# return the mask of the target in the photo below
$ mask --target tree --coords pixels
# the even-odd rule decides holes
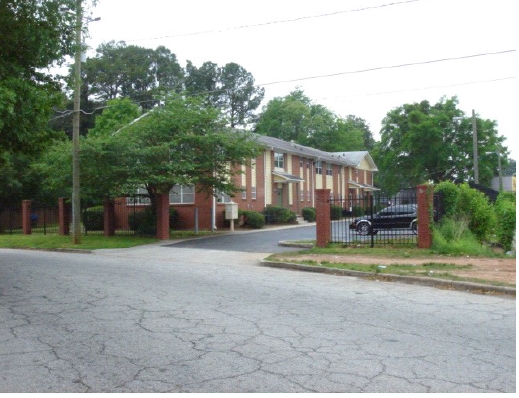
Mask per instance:
[[[282,139],[286,141],[293,141],[329,152],[354,151],[371,149],[368,145],[372,146],[373,138],[368,126],[363,119],[350,115],[345,119],[339,118],[324,106],[312,102],[301,89],[297,89],[285,97],[281,98],[275,98],[268,103],[260,115],[255,129],[257,133]]]
[[[473,173],[472,127],[470,118],[463,118],[461,123],[453,120],[454,117],[464,117],[463,112],[457,109],[458,99],[454,97],[450,99],[443,98],[433,106],[427,101],[403,105],[390,111],[384,119],[381,134],[381,140],[374,152],[374,159],[380,171],[378,175],[378,184],[389,193],[394,193],[403,188],[417,185],[428,181],[437,182],[456,179],[464,181],[471,180]],[[477,118],[478,144],[480,153],[493,150],[498,147],[503,147],[504,138],[498,136],[495,121],[485,120]],[[487,169],[490,163],[488,158],[480,158],[481,182],[488,184],[491,176]]]
[[[256,133],[281,139],[287,141],[293,141],[302,144],[306,141],[310,130],[308,125],[311,117],[311,102],[309,98],[305,96],[302,90],[297,89],[283,98],[277,97],[269,101],[259,116],[255,129]]]
[[[110,134],[113,134],[139,117],[142,113],[141,109],[138,105],[127,98],[120,99],[113,99],[108,101],[102,114],[95,118],[95,127],[89,130],[89,137],[106,136]]]
[[[50,0],[46,1],[22,0],[0,0],[0,24],[2,31],[0,38],[0,167],[4,179],[11,182],[0,186],[0,198],[3,203],[10,203],[18,197],[12,189],[18,189],[18,193],[23,192],[23,180],[15,168],[42,152],[56,133],[46,127],[53,107],[62,103],[59,81],[55,78],[41,71],[56,62],[62,61],[64,56],[73,53],[74,33],[74,15],[61,11],[62,7],[74,9],[74,2],[69,0]]]
[[[126,97],[139,104],[145,109],[151,109],[167,93],[171,91],[182,91],[183,85],[184,71],[178,63],[176,55],[162,45],[154,50],[132,45],[128,46],[124,41],[116,43],[112,41],[98,46],[96,57],[88,59],[83,68],[84,83],[88,88],[88,94],[103,101],[122,97]]]
[[[187,61],[186,67],[185,84],[185,89],[188,94],[199,96],[205,99],[205,105],[213,105],[217,104],[219,93],[217,89],[220,77],[220,69],[217,64],[210,62],[204,62],[200,69],[193,65],[191,61]]]
[[[98,119],[100,126],[96,125],[95,133],[83,138],[81,143],[82,189],[87,198],[126,196],[135,194],[139,188],[145,187],[155,210],[156,194],[168,193],[174,185],[196,185],[200,191],[210,195],[217,191],[231,194],[237,191],[233,178],[240,168],[234,166],[245,164],[256,156],[259,150],[258,144],[245,132],[237,132],[226,127],[218,109],[204,106],[200,99],[192,98],[170,97],[163,107],[154,108],[121,128],[118,121],[119,113],[116,106],[105,109],[106,115]],[[46,177],[45,184],[56,192],[67,190],[70,184],[66,181],[69,171],[59,167],[62,163],[69,164],[69,143],[63,143],[45,155],[39,165],[40,170]],[[125,101],[119,101],[126,107]]]
[[[260,87],[254,86],[254,80],[253,75],[236,63],[228,63],[220,70],[220,79],[218,89],[219,93],[219,97],[216,105],[224,110],[229,119],[230,125],[233,128],[238,125],[245,126],[255,121],[255,116],[254,111],[258,108],[262,101],[264,96],[264,89]]]

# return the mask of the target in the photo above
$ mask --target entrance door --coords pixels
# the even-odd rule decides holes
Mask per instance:
[[[277,206],[282,207],[283,207],[283,188],[284,187],[280,186],[276,189],[276,197],[277,195],[276,202]]]

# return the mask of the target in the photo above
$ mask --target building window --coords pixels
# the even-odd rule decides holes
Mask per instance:
[[[245,186],[242,186],[241,191],[241,196],[242,200],[246,200],[247,199],[247,195],[246,188]]]
[[[305,199],[305,191],[304,189],[300,189],[300,200],[302,203]]]
[[[228,194],[220,192],[218,192],[217,195],[217,203],[228,203],[232,201],[232,198]]]
[[[332,164],[327,163],[327,166],[326,175],[332,176],[333,174]]]
[[[304,160],[301,156],[299,159],[300,160],[299,165],[300,163],[300,168],[303,168],[304,166]]]
[[[316,174],[322,174],[322,161],[317,161],[316,164]]]
[[[149,205],[151,202],[146,189],[142,187],[137,189],[137,194],[133,197],[128,197],[127,199],[127,203],[130,204],[142,204]]]
[[[252,187],[251,188],[251,198],[252,200],[256,200],[257,198],[257,194],[256,187],[254,186]]]
[[[181,204],[194,203],[195,199],[195,190],[194,186],[190,185],[175,185],[170,191],[169,196],[169,200],[170,204]]]
[[[274,162],[275,168],[277,168],[284,169],[284,154],[282,153],[276,153],[278,152],[274,153]]]

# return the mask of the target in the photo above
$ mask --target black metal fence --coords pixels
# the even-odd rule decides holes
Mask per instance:
[[[113,212],[112,216],[113,226],[113,231],[115,235],[132,235],[136,234],[143,235],[154,235],[156,227],[156,222],[154,216],[149,210],[149,206],[143,206],[138,199],[127,198],[127,200],[115,201],[113,205]],[[104,234],[105,211],[104,202],[89,203],[82,203],[81,210],[81,218],[82,230],[85,235]]]
[[[22,233],[22,206],[14,207],[11,206],[0,209],[0,234],[9,234]]]
[[[31,206],[31,212],[30,216],[31,222],[31,232],[34,234],[51,234],[58,233],[59,229],[59,213],[57,205],[51,205],[44,203],[33,202]],[[11,206],[0,210],[0,234],[20,234],[23,232],[22,213],[22,206]]]
[[[359,246],[392,245],[417,245],[417,208],[415,191],[409,191],[404,195],[393,197],[377,195],[360,198],[335,198],[330,200],[331,222],[331,243],[341,243],[345,245]]]

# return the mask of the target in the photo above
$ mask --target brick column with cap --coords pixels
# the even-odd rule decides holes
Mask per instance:
[[[157,194],[157,233],[156,237],[162,240],[166,240],[170,238],[170,234],[169,229],[170,229],[169,220],[169,194],[159,193],[161,194]]]
[[[114,200],[109,198],[105,198],[104,203],[104,236],[115,236],[115,205]]]
[[[58,213],[59,235],[69,235],[70,229],[70,205],[66,202],[66,198],[58,198]]]
[[[417,212],[418,223],[417,221],[418,235],[417,244],[418,248],[430,248],[432,245],[432,232],[430,226],[430,214],[429,212],[432,205],[433,196],[432,191],[432,186],[424,184],[417,186],[417,203],[418,207]]]
[[[330,225],[330,204],[329,202],[331,189],[315,189],[316,203],[316,247],[326,247],[329,243],[331,238]]]
[[[32,233],[31,216],[31,207],[32,201],[30,200],[23,200],[22,203],[22,233],[28,235]]]

